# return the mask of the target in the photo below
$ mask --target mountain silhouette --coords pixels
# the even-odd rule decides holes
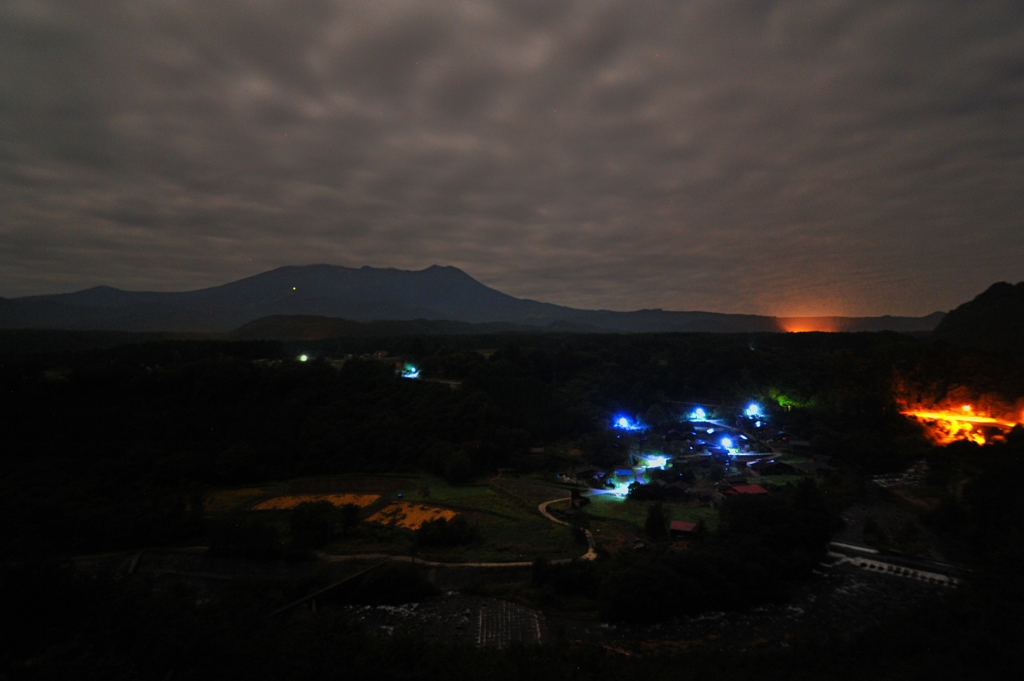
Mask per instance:
[[[73,293],[0,299],[0,328],[98,329],[124,331],[199,332],[223,333],[266,317],[294,316],[339,318],[361,322],[388,320],[442,320],[475,324],[506,324],[544,329],[615,332],[665,332],[669,331],[744,332],[799,330],[864,331],[930,331],[941,321],[942,312],[925,317],[803,318],[798,320],[755,315],[665,311],[660,309],[625,312],[575,309],[532,300],[516,298],[487,287],[455,267],[434,266],[418,271],[366,267],[354,268],[326,265],[283,267],[221,286],[186,292],[136,292],[101,286]]]
[[[1005,282],[998,282],[970,301],[949,312],[934,331],[936,338],[959,344],[998,348],[1020,347],[1024,340],[1024,281],[1015,285]]]

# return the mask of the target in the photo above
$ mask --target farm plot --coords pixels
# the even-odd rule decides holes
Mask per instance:
[[[381,497],[375,494],[335,494],[323,495],[307,494],[305,495],[293,495],[271,498],[254,505],[251,510],[284,510],[291,509],[302,503],[326,501],[338,507],[350,504],[363,508],[372,504]]]
[[[429,506],[407,502],[395,502],[368,518],[367,522],[415,530],[419,529],[424,523],[440,519],[450,520],[456,517],[457,513],[451,510],[433,506]]]

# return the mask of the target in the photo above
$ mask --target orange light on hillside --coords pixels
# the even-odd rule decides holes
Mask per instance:
[[[1002,431],[1012,429],[1018,422],[975,414],[971,405],[964,405],[958,410],[924,409],[914,409],[902,411],[902,414],[916,419],[925,426],[934,439],[941,444],[946,444],[959,440],[965,440],[985,445],[987,437],[985,429]]]

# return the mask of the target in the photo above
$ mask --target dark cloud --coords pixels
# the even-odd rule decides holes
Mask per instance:
[[[412,268],[449,263],[508,293],[582,307],[695,309],[790,314],[920,314],[957,305],[998,279],[1024,279],[1024,13],[1018,0],[709,0],[329,1],[113,0],[103,3],[7,0],[0,11],[0,296],[62,291],[98,284],[169,290],[212,285],[284,264],[323,262]]]

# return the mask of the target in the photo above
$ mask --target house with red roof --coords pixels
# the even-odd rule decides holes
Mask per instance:
[[[676,520],[671,521],[669,529],[672,536],[678,538],[692,535],[696,527],[696,523]]]

